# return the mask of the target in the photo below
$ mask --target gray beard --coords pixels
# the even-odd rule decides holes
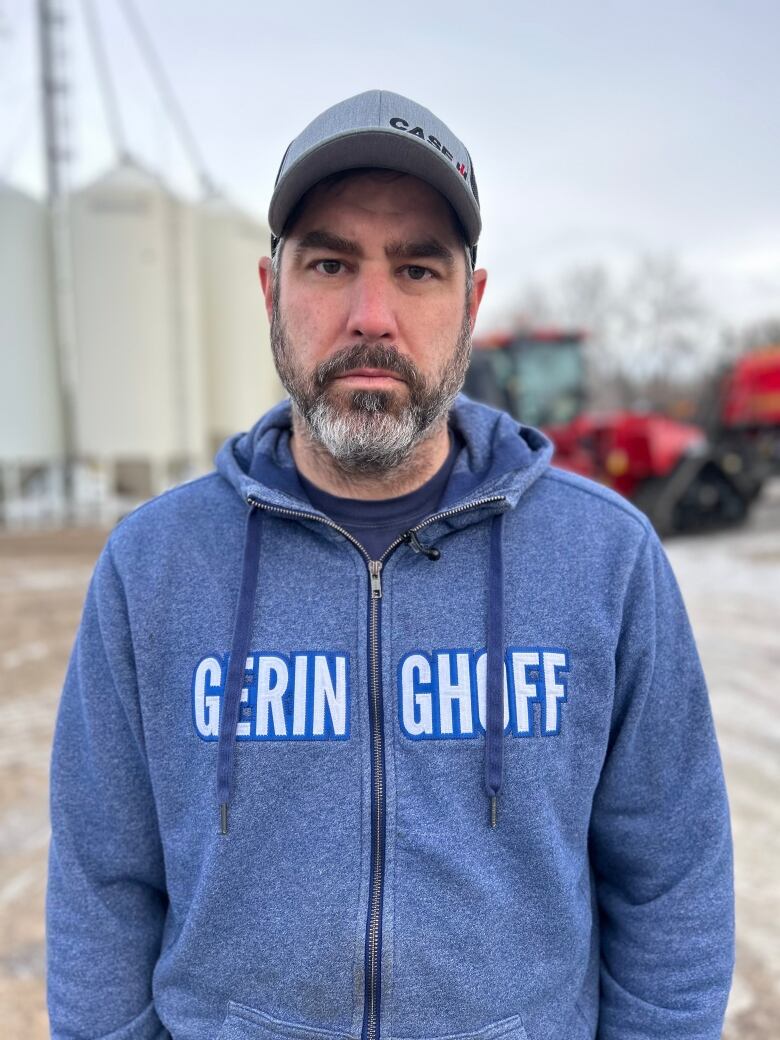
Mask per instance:
[[[452,355],[436,379],[426,382],[415,365],[391,345],[363,342],[343,348],[306,376],[295,363],[294,354],[283,322],[275,306],[271,326],[271,346],[278,374],[310,436],[329,453],[343,471],[350,474],[384,474],[397,469],[408,461],[414,448],[433,432],[448,413],[463,383],[471,354],[471,332],[467,300],[462,324]],[[358,367],[387,369],[405,379],[408,391],[405,401],[400,401],[393,391],[352,391],[334,401],[332,391],[334,378]]]

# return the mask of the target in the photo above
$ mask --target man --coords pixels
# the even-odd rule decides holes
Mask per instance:
[[[221,449],[216,473],[167,493],[136,511],[113,532],[96,568],[64,690],[53,757],[48,985],[53,1036],[131,1038],[452,1038],[560,1040],[719,1037],[732,968],[733,914],[728,812],[706,690],[685,612],[663,551],[645,519],[614,493],[552,468],[545,436],[458,395],[487,275],[472,267],[481,223],[469,152],[437,117],[402,96],[372,90],[324,112],[289,146],[269,208],[274,251],[260,269],[277,366],[291,398]]]

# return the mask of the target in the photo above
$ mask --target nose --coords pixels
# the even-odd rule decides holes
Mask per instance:
[[[389,278],[379,271],[362,271],[353,283],[348,320],[349,332],[352,337],[375,341],[394,341],[397,335],[397,328],[393,296],[393,288]]]

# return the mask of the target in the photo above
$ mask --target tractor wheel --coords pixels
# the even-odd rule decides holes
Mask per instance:
[[[713,459],[706,459],[693,466],[685,462],[666,479],[657,478],[643,483],[633,501],[649,517],[661,538],[673,534],[687,534],[713,530],[738,524],[745,520],[748,514],[749,500]]]

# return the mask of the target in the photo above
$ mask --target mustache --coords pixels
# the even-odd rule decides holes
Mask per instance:
[[[392,345],[364,343],[355,344],[341,349],[328,359],[317,366],[314,375],[314,383],[319,390],[329,381],[343,375],[352,370],[360,368],[372,368],[386,370],[398,375],[411,386],[419,384],[421,380],[420,373],[414,364],[406,358]]]

